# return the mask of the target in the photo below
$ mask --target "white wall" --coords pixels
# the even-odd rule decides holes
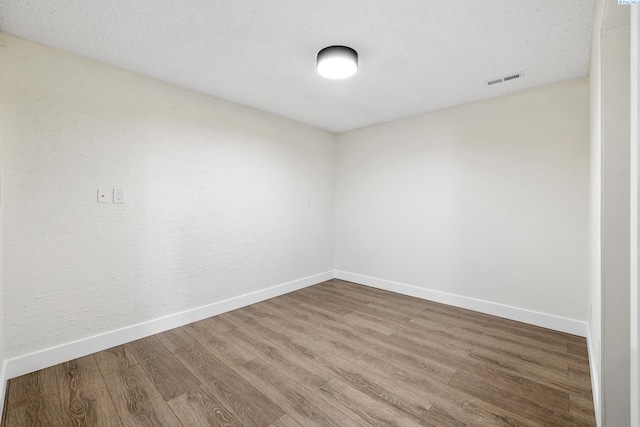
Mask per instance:
[[[590,242],[590,272],[589,276],[590,290],[590,315],[588,319],[589,330],[588,341],[591,372],[592,390],[597,420],[601,418],[600,407],[601,386],[602,343],[601,339],[602,333],[602,276],[601,261],[602,257],[601,244],[602,198],[602,134],[601,117],[602,113],[600,33],[605,7],[605,1],[599,0],[596,5],[592,42],[590,72],[590,216],[589,234]]]
[[[256,291],[333,269],[333,190],[335,135],[267,114],[202,95],[0,33],[0,99],[2,132],[5,275],[6,357],[10,358]],[[126,205],[96,203],[97,188],[124,188]]]
[[[630,88],[629,81],[630,66],[629,59],[630,39],[629,24],[604,31],[601,36],[602,60],[601,68],[603,93],[602,99],[602,217],[603,323],[602,331],[603,365],[603,388],[604,426],[616,426],[629,425],[629,338],[630,226],[630,158],[629,129]]]
[[[638,364],[637,356],[638,240],[638,90],[637,72],[638,50],[637,22],[630,27],[631,13],[638,19],[638,7],[620,5],[614,0],[599,0],[594,26],[591,72],[592,138],[592,164],[601,182],[592,184],[592,204],[601,210],[601,227],[594,225],[591,230],[592,240],[601,246],[600,256],[592,256],[592,296],[600,311],[590,319],[592,352],[591,359],[592,377],[600,381],[599,387],[593,387],[599,426],[640,425],[638,417]],[[635,40],[630,40],[635,25]],[[599,269],[600,275],[593,274]]]
[[[588,79],[579,79],[350,132],[338,135],[336,177],[336,268],[343,277],[361,278],[372,283],[378,280],[470,298],[585,322],[588,315],[589,109]]]

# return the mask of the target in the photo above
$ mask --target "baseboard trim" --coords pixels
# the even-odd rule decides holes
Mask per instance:
[[[7,369],[7,360],[2,361],[0,371],[0,419],[4,413],[4,406],[8,379],[6,375]]]
[[[334,270],[310,276],[268,288],[199,307],[93,336],[6,360],[4,362],[0,387],[4,390],[7,380],[29,373],[129,342],[162,332],[220,314],[256,303],[323,282],[334,278]]]
[[[595,357],[595,351],[594,344],[591,338],[591,333],[589,323],[587,323],[587,333],[586,337],[591,381],[592,393],[596,422],[596,426],[598,427],[602,425],[601,416],[600,395],[600,391],[599,384],[600,386],[599,368],[596,366],[595,361],[600,359]]]
[[[587,323],[581,321],[529,310],[516,307],[434,290],[349,272],[336,270],[336,278],[376,288],[440,303],[484,313],[562,332],[584,337],[587,335]]]

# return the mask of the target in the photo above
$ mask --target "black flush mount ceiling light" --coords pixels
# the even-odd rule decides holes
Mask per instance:
[[[327,78],[334,79],[342,79],[350,77],[356,73],[358,66],[358,54],[354,49],[344,46],[336,46],[327,47],[319,51],[317,55],[317,70],[319,74]]]

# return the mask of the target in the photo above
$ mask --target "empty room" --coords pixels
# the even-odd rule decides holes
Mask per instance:
[[[0,409],[3,426],[560,426],[639,427],[639,210],[640,0],[326,1],[185,0],[180,2],[128,1],[0,0]]]

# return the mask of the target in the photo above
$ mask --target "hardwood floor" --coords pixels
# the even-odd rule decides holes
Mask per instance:
[[[336,280],[331,281],[10,380],[3,418],[3,426],[296,426],[595,426],[589,369],[585,339],[524,324]]]

